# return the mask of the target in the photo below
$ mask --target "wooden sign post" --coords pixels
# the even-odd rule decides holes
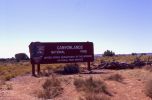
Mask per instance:
[[[83,62],[87,62],[88,64],[88,68],[89,72],[91,70],[90,63],[91,62],[94,60],[94,54],[93,43],[91,42],[33,42],[29,45],[30,55],[30,59],[32,66],[32,75],[35,76],[35,65],[37,65],[37,74],[40,74],[40,64],[45,64],[62,63],[70,63]]]
[[[36,76],[35,71],[35,64],[32,64],[32,76]]]
[[[90,62],[86,62],[88,63],[88,71],[92,71],[91,70]]]
[[[40,73],[40,64],[37,64],[37,72],[39,76]]]

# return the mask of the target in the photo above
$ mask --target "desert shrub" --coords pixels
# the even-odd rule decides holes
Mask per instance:
[[[108,50],[106,50],[103,55],[104,56],[114,56],[116,54],[112,51]]]
[[[79,65],[77,64],[67,64],[64,68],[64,69],[63,73],[66,74],[74,74],[79,73]]]
[[[146,64],[144,63],[146,62],[142,61],[141,57],[143,56],[138,56],[140,57],[136,57],[134,60],[132,64],[140,68]]]
[[[1,79],[0,82],[0,89],[2,89],[3,85],[7,84],[4,82],[6,81]]]
[[[107,94],[108,93],[107,88],[105,83],[100,80],[93,80],[93,78],[91,77],[87,79],[82,79],[78,78],[80,79],[75,79],[74,82],[74,84],[77,90],[79,91],[83,91],[89,93],[89,92],[100,93],[106,93]]]
[[[147,66],[149,65],[145,66],[144,65],[144,69],[150,72],[152,72],[152,66]]]
[[[106,95],[102,94],[88,93],[90,94],[86,94],[85,97],[85,99],[83,100],[110,100],[110,97]]]
[[[0,80],[0,89],[7,90],[12,90],[13,88],[12,84],[8,83],[10,84],[6,83],[6,81],[4,80]]]
[[[38,97],[41,98],[47,99],[51,99],[61,94],[62,94],[63,90],[62,86],[61,88],[61,83],[58,79],[54,78],[50,78],[52,79],[46,79],[46,80],[42,86],[43,90],[39,92]]]
[[[118,82],[122,82],[123,81],[123,77],[119,74],[115,74],[110,76],[106,79],[111,80],[113,80]]]
[[[4,76],[3,77],[4,80],[7,81],[8,81],[16,76],[16,74],[10,73],[8,74],[7,74]]]
[[[6,84],[6,89],[8,90],[12,90],[13,88],[12,84]]]
[[[135,56],[137,55],[137,53],[133,53],[130,55]]]
[[[148,55],[146,53],[142,53],[140,54],[141,56]]]
[[[151,98],[152,98],[152,79],[150,80],[148,80],[145,87],[145,94]]]

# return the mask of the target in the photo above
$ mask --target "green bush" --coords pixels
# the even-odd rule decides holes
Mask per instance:
[[[21,61],[22,60],[29,60],[29,56],[28,58],[27,54],[23,53],[17,53],[19,54],[15,54],[15,58],[17,62]]]
[[[79,73],[79,65],[77,64],[67,64],[64,68],[64,72],[62,73],[67,74],[74,74]]]
[[[137,53],[133,53],[130,55],[135,56],[137,55]]]
[[[106,50],[103,55],[104,56],[114,56],[116,54],[112,51],[108,50]]]

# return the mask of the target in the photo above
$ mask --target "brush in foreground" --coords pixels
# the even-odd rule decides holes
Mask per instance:
[[[115,74],[110,76],[106,79],[111,80],[119,82],[122,82],[123,81],[123,77],[119,74]]]
[[[46,80],[42,86],[43,89],[38,95],[39,98],[50,99],[54,98],[61,94],[62,94],[63,90],[62,86],[61,88],[61,83],[58,79],[54,78],[50,78],[52,79],[46,79]]]
[[[87,93],[93,92],[94,93],[102,93],[109,94],[108,90],[107,89],[106,84],[100,80],[95,80],[91,77],[88,79],[76,79],[74,80],[74,84],[77,90],[79,91],[83,91]]]
[[[152,80],[148,80],[145,87],[145,94],[151,98],[152,98]]]

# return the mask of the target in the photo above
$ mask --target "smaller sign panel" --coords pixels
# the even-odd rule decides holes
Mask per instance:
[[[94,54],[93,43],[91,42],[32,42],[29,46],[31,62],[33,64],[43,64],[60,63],[65,63],[82,62],[90,62],[94,60]]]

